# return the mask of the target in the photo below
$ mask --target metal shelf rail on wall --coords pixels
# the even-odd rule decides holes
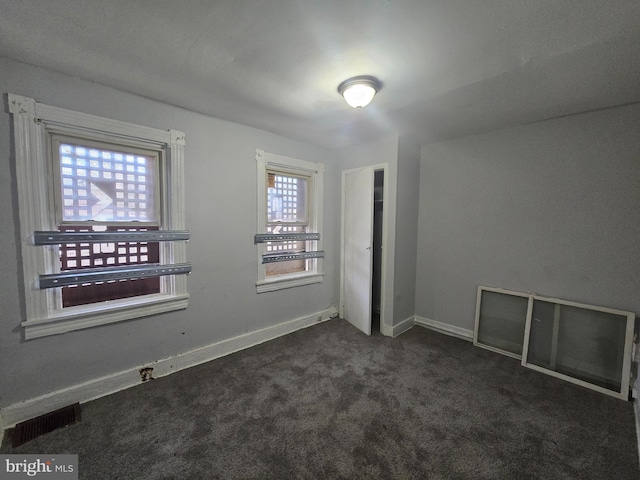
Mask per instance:
[[[151,263],[147,264],[111,266],[99,268],[88,268],[63,271],[51,274],[39,274],[38,285],[40,289],[52,288],[85,283],[130,279],[146,278],[180,274],[189,274],[192,269],[191,263],[169,264]],[[36,231],[33,236],[33,244],[38,246],[43,245],[57,245],[103,243],[146,242],[189,241],[190,236],[189,231],[151,230],[147,231],[116,231],[82,232]]]
[[[255,234],[254,239],[254,244],[271,242],[304,241],[316,241],[320,239],[320,233],[297,233],[275,234],[268,233],[266,234]],[[271,263],[302,259],[303,260],[314,258],[320,258],[324,257],[324,251],[306,251],[302,252],[289,252],[267,253],[262,256],[262,263]]]

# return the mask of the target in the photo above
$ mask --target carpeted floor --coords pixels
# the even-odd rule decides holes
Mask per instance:
[[[633,405],[521,367],[517,360],[474,347],[471,343],[416,327],[394,339],[378,335],[366,337],[342,319],[335,319],[220,359],[82,405],[82,422],[43,436],[12,450],[7,434],[0,449],[3,453],[79,453],[81,479],[409,479],[640,479]]]

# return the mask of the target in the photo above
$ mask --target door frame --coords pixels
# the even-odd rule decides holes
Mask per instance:
[[[389,196],[389,166],[387,162],[377,164],[358,167],[341,171],[341,212],[340,235],[340,290],[339,313],[340,317],[344,319],[344,253],[345,243],[344,232],[345,210],[345,175],[358,170],[371,169],[372,173],[372,182],[374,182],[374,175],[376,171],[383,171],[384,180],[383,184],[382,247],[381,272],[380,325],[380,330],[383,335],[392,336],[392,327],[387,324],[386,308],[387,298],[386,292],[393,292],[392,284],[389,289],[387,283],[390,277],[387,273],[387,257],[389,249],[387,245],[395,243],[391,241],[389,226],[389,210],[388,205],[392,202],[388,202]],[[371,200],[373,206],[373,196]],[[371,213],[373,217],[373,207]],[[375,184],[371,188],[375,188]]]

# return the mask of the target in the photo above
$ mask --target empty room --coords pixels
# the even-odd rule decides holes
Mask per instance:
[[[0,247],[0,429],[0,478],[161,479],[371,478],[390,479],[640,479],[640,378],[640,3],[636,0],[386,0],[168,1],[0,0]]]

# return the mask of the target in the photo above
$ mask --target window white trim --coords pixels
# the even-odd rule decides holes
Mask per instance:
[[[309,222],[309,228],[312,233],[320,233],[320,240],[316,240],[316,250],[322,250],[323,241],[322,234],[323,202],[323,186],[324,164],[316,162],[311,162],[269,153],[256,149],[257,169],[257,234],[267,233],[267,193],[266,172],[273,169],[282,172],[311,177],[308,194]],[[308,261],[312,264],[312,268],[305,272],[267,277],[265,266],[262,262],[262,257],[266,252],[266,243],[257,243],[257,272],[256,292],[260,293],[323,282],[323,258],[315,258]]]
[[[8,94],[10,112],[13,116],[16,169],[26,312],[26,318],[21,324],[25,330],[25,340],[173,310],[186,308],[188,299],[186,275],[164,276],[161,294],[117,300],[61,310],[55,308],[60,289],[37,289],[38,274],[56,273],[59,266],[56,246],[33,246],[32,235],[35,230],[48,231],[57,229],[53,204],[53,194],[50,176],[54,174],[49,156],[49,136],[54,133],[81,137],[164,151],[165,171],[163,203],[164,229],[185,230],[184,173],[184,156],[185,134],[174,130],[164,131],[41,104],[31,98]],[[161,262],[182,263],[186,261],[186,246],[184,242],[163,242],[161,250]]]
[[[271,279],[256,282],[256,289],[257,293],[261,293],[275,291],[287,288],[289,288],[317,283],[322,283],[324,275],[320,273],[314,273],[307,272],[285,277],[288,277],[283,279],[284,275],[276,279]]]

